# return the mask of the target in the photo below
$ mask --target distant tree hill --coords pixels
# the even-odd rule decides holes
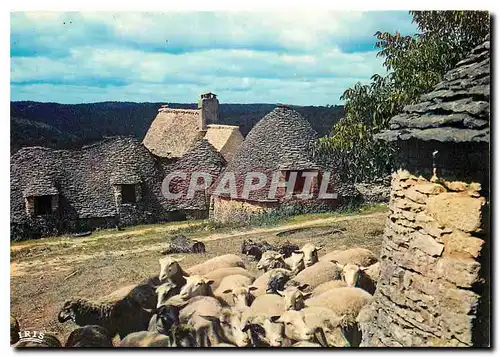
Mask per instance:
[[[142,140],[161,105],[166,104],[172,108],[195,109],[197,104],[161,103],[107,102],[80,104],[68,104],[46,103],[27,101],[11,102],[11,154],[22,147],[33,146],[42,146],[60,149],[76,149],[109,136],[132,136]],[[276,104],[225,104],[221,103],[219,124],[234,125],[239,126],[241,132],[245,137],[251,129],[262,117],[275,108]],[[292,106],[308,120],[320,136],[328,135],[332,127],[344,114],[344,106]]]

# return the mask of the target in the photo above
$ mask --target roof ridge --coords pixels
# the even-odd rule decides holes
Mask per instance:
[[[159,109],[159,113],[166,112],[178,112],[193,113],[201,111],[199,110],[201,109],[196,109],[178,108],[167,108],[163,107]]]

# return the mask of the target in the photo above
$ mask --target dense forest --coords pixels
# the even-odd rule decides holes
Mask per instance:
[[[161,103],[106,102],[83,104],[64,104],[23,101],[21,102],[11,102],[11,153],[24,146],[43,146],[62,149],[75,149],[108,136],[125,135],[132,135],[141,141],[158,111]],[[275,104],[220,104],[220,124],[238,125],[242,133],[245,137],[251,129],[260,119],[274,108]],[[301,107],[297,106],[293,108],[303,114],[320,136],[328,135],[332,127],[344,114],[343,106],[311,106]],[[167,103],[172,108],[196,108],[196,104]]]

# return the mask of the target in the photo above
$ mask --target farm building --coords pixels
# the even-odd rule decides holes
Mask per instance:
[[[162,191],[162,183],[168,173],[181,170],[189,174],[198,171],[205,171],[214,180],[243,140],[238,127],[206,123],[216,122],[218,117],[218,100],[213,93],[202,94],[198,110],[186,110],[161,108],[142,144],[133,138],[123,137],[109,138],[95,144],[84,147],[80,150],[56,150],[40,147],[22,148],[11,157],[11,239],[22,239],[59,234],[66,232],[80,232],[98,228],[191,218],[196,217],[200,218],[208,215],[209,200],[204,191],[198,191],[192,196],[177,200],[167,200]],[[176,190],[187,191],[187,182],[181,183],[173,181]]]
[[[159,157],[166,158],[177,158],[181,157],[200,139],[205,138],[214,147],[219,151],[227,162],[231,161],[234,154],[244,139],[237,126],[223,125],[217,124],[219,116],[219,102],[215,94],[211,93],[206,93],[201,95],[198,105],[198,109],[174,109],[164,106],[158,110],[158,114],[152,123],[144,138],[143,143],[148,150],[153,154]]]
[[[211,216],[214,220],[222,222],[233,221],[247,221],[252,215],[273,210],[284,205],[318,205],[335,206],[341,202],[343,196],[338,194],[340,186],[328,177],[323,181],[324,165],[315,161],[312,152],[312,146],[317,137],[316,133],[305,118],[300,114],[286,105],[279,106],[262,118],[253,128],[235,154],[233,158],[211,189],[213,204]],[[265,176],[266,184],[261,188],[245,193],[245,182],[249,183],[247,174],[254,172]],[[230,184],[232,174],[234,175],[236,191],[232,194],[227,190],[220,190],[224,185],[224,179]],[[328,198],[323,199],[318,196],[322,182],[327,185],[323,189],[331,194]],[[287,195],[285,186],[287,182],[294,182]],[[297,197],[302,194],[309,197]]]
[[[399,171],[393,173],[389,218],[386,224],[380,262],[381,271],[374,299],[366,308],[361,325],[363,336],[362,346],[374,347],[479,346],[490,346],[490,236],[489,223],[490,113],[490,42],[488,37],[485,42],[474,49],[469,56],[457,64],[431,92],[422,96],[418,104],[405,106],[403,113],[391,118],[390,129],[380,135],[380,139],[393,142],[398,146]]]
[[[11,222],[12,240],[17,237],[42,236],[66,232],[76,232],[88,230],[98,227],[110,227],[120,224],[126,225],[167,219],[171,210],[161,192],[161,185],[164,175],[163,170],[154,157],[135,138],[110,138],[77,151],[65,150],[56,150],[40,147],[22,148],[11,157]]]

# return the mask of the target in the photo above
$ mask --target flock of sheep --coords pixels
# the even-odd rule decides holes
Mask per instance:
[[[120,338],[119,347],[354,347],[359,345],[361,338],[357,320],[361,308],[371,300],[379,273],[377,258],[371,251],[361,248],[331,251],[318,259],[318,251],[322,248],[308,243],[301,248],[283,253],[271,250],[263,251],[256,267],[264,273],[257,277],[247,270],[241,257],[231,254],[216,257],[184,270],[181,264],[182,259],[167,256],[160,258],[160,274],[145,280],[139,284],[122,288],[99,300],[74,299],[66,301],[58,316],[59,322],[71,321],[80,327],[72,332],[65,343],[64,347],[113,347],[112,340],[117,334]],[[11,343],[18,347],[59,347],[63,345],[55,336],[45,335],[44,340],[35,342],[18,339],[19,325],[11,315]]]

